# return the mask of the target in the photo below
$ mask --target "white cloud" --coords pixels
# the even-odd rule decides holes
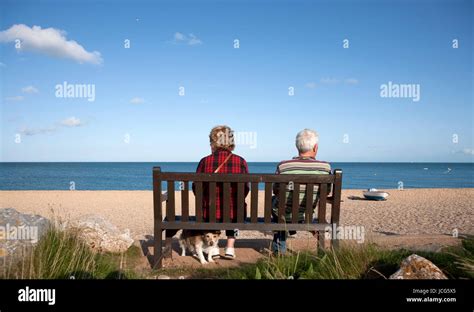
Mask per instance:
[[[174,35],[174,39],[173,42],[176,43],[185,43],[192,46],[197,45],[199,45],[203,43],[198,37],[191,33],[186,36],[185,34],[178,32],[177,31]]]
[[[20,90],[24,93],[30,93],[28,94],[34,93],[38,93],[39,91],[38,89],[33,86],[30,85],[30,86],[25,87]]]
[[[145,100],[143,98],[139,97],[135,97],[131,99],[130,102],[132,104],[141,104],[145,102]]]
[[[192,34],[190,34],[189,37],[190,37],[188,43],[190,45],[197,45],[202,44],[202,41],[194,35]]]
[[[342,80],[335,78],[326,77],[319,80],[323,84],[338,84],[342,82],[343,82],[350,85],[354,85],[358,84],[359,81],[357,79],[353,78],[349,78]]]
[[[319,81],[324,84],[334,84],[339,83],[339,80],[334,78],[323,78]]]
[[[35,129],[31,128],[24,128],[19,131],[20,134],[27,136],[31,136],[39,134],[49,134],[55,132],[57,129],[55,127],[52,127],[48,128],[39,128]]]
[[[466,148],[462,150],[462,153],[466,155],[474,155],[474,149]]]
[[[305,84],[305,87],[311,89],[315,89],[317,86],[318,85],[314,82],[309,82]]]
[[[358,84],[359,81],[357,79],[353,78],[348,78],[350,79],[346,79],[345,81],[347,84],[354,85]]]
[[[70,117],[70,118],[65,119],[61,121],[61,125],[63,126],[70,127],[74,127],[81,126],[84,124],[78,118],[74,117]]]
[[[8,101],[20,101],[24,100],[24,97],[19,95],[19,96],[6,97],[5,100]]]
[[[179,32],[176,32],[174,35],[175,42],[176,41],[181,41],[185,40],[186,36],[183,34]]]
[[[77,127],[85,125],[86,124],[79,119],[75,117],[69,117],[57,123],[53,126],[40,128],[34,128],[24,127],[19,130],[19,133],[26,136],[31,136],[41,134],[50,134],[60,130],[63,127]]]
[[[67,40],[65,31],[53,28],[42,28],[39,26],[30,27],[23,24],[15,24],[8,29],[0,32],[0,42],[15,42],[15,40],[19,39],[21,43],[21,50],[37,52],[53,57],[66,58],[74,60],[80,63],[102,64],[103,60],[100,53],[96,51],[90,52],[86,51],[80,44],[73,40]]]

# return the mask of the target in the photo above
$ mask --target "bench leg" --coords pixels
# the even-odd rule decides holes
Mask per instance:
[[[331,237],[331,246],[333,249],[337,249],[339,246],[339,239],[336,237],[338,236],[336,231],[338,224],[335,223],[332,228],[333,228],[334,232]]]
[[[163,244],[162,237],[162,231],[161,227],[155,227],[154,238],[154,246],[153,265],[153,269],[158,269],[162,268],[162,262],[163,258],[162,251]]]
[[[336,237],[331,234],[331,238],[326,237],[328,233],[324,231],[317,231],[315,237],[316,235],[317,241],[317,249],[327,250],[333,248],[338,248],[339,244],[339,240]]]
[[[333,249],[335,249],[339,248],[339,240],[337,239],[332,239],[331,241],[331,245]]]
[[[317,250],[321,249],[325,249],[325,232],[323,231],[318,231],[316,232],[317,244]]]

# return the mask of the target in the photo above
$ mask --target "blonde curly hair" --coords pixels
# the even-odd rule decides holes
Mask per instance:
[[[232,152],[235,148],[234,134],[232,129],[228,126],[224,125],[219,125],[212,128],[212,129],[209,135],[211,148],[214,150],[220,149],[224,149]]]

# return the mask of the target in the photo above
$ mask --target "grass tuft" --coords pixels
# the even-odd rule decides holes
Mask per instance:
[[[98,254],[91,250],[79,237],[77,233],[67,230],[61,230],[52,225],[40,240],[36,246],[24,250],[21,256],[16,260],[12,260],[0,267],[0,278],[5,279],[104,279],[119,279],[135,278],[139,276],[131,270],[127,268],[126,263],[127,259],[136,257],[138,247],[133,246],[126,252],[122,254]]]

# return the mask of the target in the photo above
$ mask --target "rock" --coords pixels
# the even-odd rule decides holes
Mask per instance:
[[[25,214],[21,213],[14,209],[10,208],[2,208],[0,211],[0,262],[6,263],[15,258],[22,255],[26,250],[35,245],[51,226],[51,222],[47,219],[39,215]]]
[[[430,261],[422,257],[415,254],[413,254],[408,257],[402,261],[401,265],[399,270],[390,276],[389,279],[448,279],[444,273],[435,265]]]
[[[170,276],[164,275],[159,275],[157,278],[157,279],[162,280],[169,280],[170,278]]]
[[[95,215],[86,215],[70,222],[66,223],[66,228],[77,231],[80,238],[81,238],[90,246],[92,250],[99,252],[104,252],[119,253],[124,252],[132,245],[134,241],[131,237],[128,229],[123,232],[121,231],[114,225],[102,217]]]

